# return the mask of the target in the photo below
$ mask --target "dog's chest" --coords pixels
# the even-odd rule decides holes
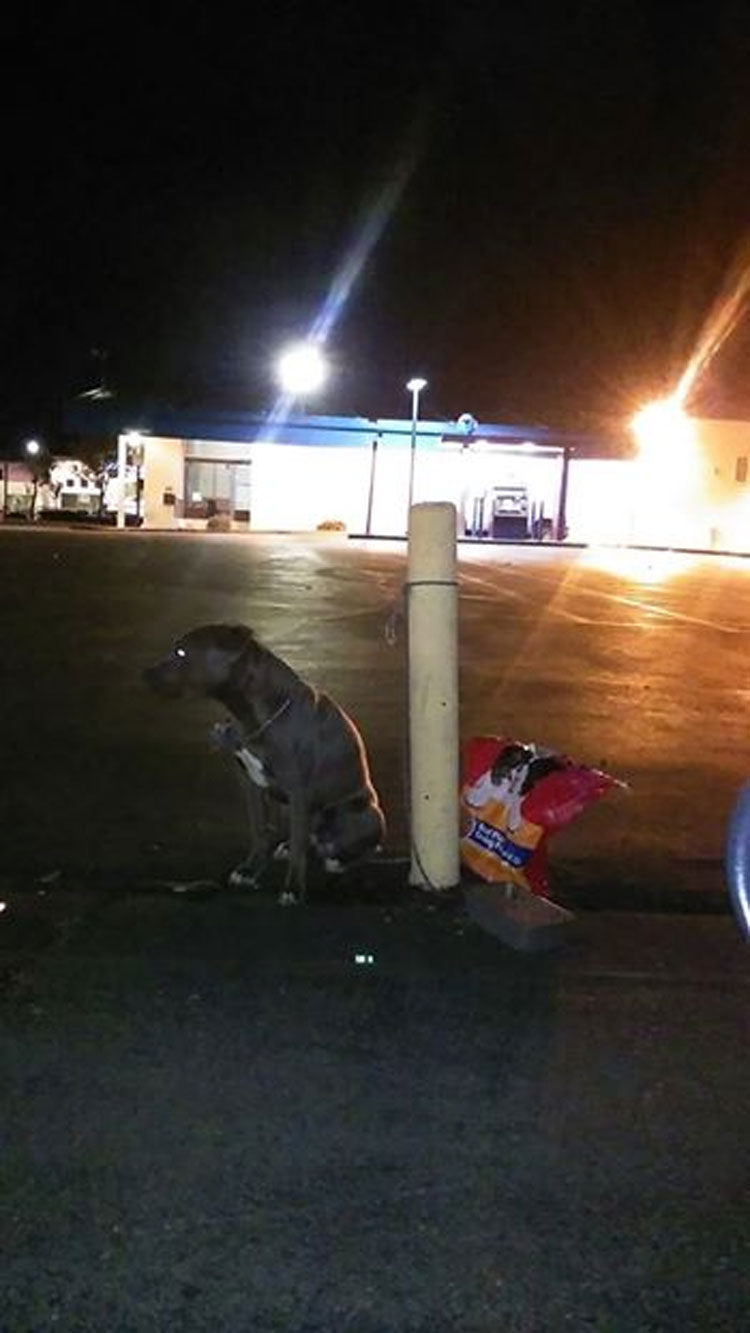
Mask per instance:
[[[271,776],[268,768],[264,760],[260,755],[244,746],[235,750],[235,756],[250,780],[257,786],[265,788],[270,786]]]

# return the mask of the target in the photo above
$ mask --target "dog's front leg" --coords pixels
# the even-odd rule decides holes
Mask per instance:
[[[309,812],[305,793],[300,789],[293,789],[289,795],[289,857],[284,888],[280,896],[280,901],[284,906],[305,901],[307,883],[307,861],[309,834]]]
[[[269,864],[271,847],[269,800],[265,791],[250,781],[240,765],[240,774],[247,815],[248,839],[248,854],[231,872],[229,878],[230,887],[244,889],[254,889],[259,887],[264,872]]]

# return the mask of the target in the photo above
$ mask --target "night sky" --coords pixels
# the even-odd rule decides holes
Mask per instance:
[[[750,194],[750,8],[745,4],[683,4],[674,18],[665,7],[617,1],[548,5],[529,0],[523,5],[278,4],[234,11],[210,5],[61,6],[41,20],[30,6],[5,23],[1,444],[8,451],[28,432],[54,434],[62,402],[104,376],[121,400],[264,410],[273,402],[272,361],[279,344],[308,330],[353,242],[387,197],[397,201],[329,337],[334,376],[315,406],[321,411],[407,416],[406,377],[427,375],[424,415],[604,429],[620,423],[644,398],[672,386],[690,355],[707,312],[746,237]],[[728,415],[750,413],[750,330],[744,320],[700,385],[694,407]]]

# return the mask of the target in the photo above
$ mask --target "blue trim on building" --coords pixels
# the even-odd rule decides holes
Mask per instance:
[[[302,444],[333,447],[360,447],[377,439],[384,445],[409,445],[413,426],[411,420],[315,415],[290,415],[281,426],[275,421],[272,428],[267,415],[245,412],[214,412],[191,410],[177,410],[159,406],[131,411],[115,404],[76,404],[68,405],[63,415],[64,429],[70,433],[84,435],[116,435],[126,430],[139,430],[147,434],[186,440],[224,441],[239,443],[263,443],[266,433],[273,444]],[[611,456],[611,446],[593,437],[545,427],[479,423],[468,433],[456,421],[435,421],[419,418],[418,435],[420,448],[454,443],[483,441],[509,446],[528,442],[557,451],[565,448],[591,456]]]

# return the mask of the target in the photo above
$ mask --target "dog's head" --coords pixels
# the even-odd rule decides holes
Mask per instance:
[[[491,778],[493,783],[497,785],[521,768],[528,766],[534,758],[534,751],[529,747],[520,743],[511,742],[502,749],[493,763],[491,770]]]
[[[212,696],[226,691],[246,678],[259,647],[252,630],[243,625],[209,624],[192,629],[177,641],[169,655],[144,671],[143,675],[147,684],[159,694],[171,698],[179,698],[185,695]]]

